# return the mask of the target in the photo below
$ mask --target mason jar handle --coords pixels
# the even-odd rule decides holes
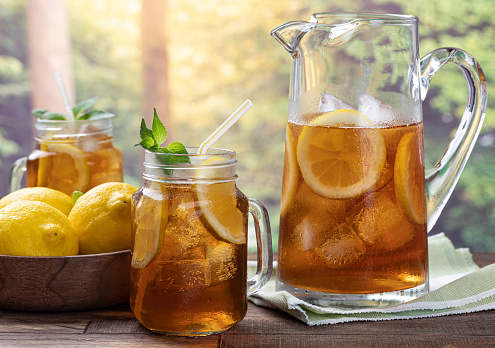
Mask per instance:
[[[487,102],[487,88],[484,74],[479,64],[471,55],[464,51],[456,48],[441,48],[429,53],[420,60],[421,74],[421,96],[424,101],[432,77],[439,69],[447,63],[453,63],[464,73],[468,89],[468,95],[466,107],[462,118],[453,138],[442,156],[432,169],[426,170],[426,187],[428,220],[427,224],[428,232],[432,229],[452,192],[469,157],[480,131],[485,114]]]
[[[9,180],[9,193],[20,189],[21,187],[23,176],[26,169],[27,157],[23,157],[15,161],[11,168]]]
[[[249,211],[254,218],[254,222],[257,241],[257,271],[255,275],[248,280],[248,288],[247,292],[248,296],[253,294],[265,286],[271,276],[273,259],[272,248],[271,231],[268,213],[267,210],[261,202],[252,198],[248,198],[249,204]]]

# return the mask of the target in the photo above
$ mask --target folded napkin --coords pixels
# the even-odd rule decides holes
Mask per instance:
[[[468,249],[455,249],[452,243],[442,232],[441,233],[428,238],[429,255],[430,293],[412,301],[384,308],[360,309],[350,310],[335,308],[326,308],[304,302],[285,291],[276,292],[275,287],[276,264],[272,277],[266,286],[260,291],[249,297],[250,301],[260,306],[279,309],[288,313],[311,326],[315,325],[332,324],[355,321],[372,321],[431,317],[480,311],[484,310],[495,309],[495,263],[480,269],[474,262]],[[248,267],[251,272],[256,270],[256,265],[249,263]]]

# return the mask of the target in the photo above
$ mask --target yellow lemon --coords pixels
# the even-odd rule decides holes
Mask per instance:
[[[77,234],[66,216],[59,210],[46,203],[37,201],[19,201],[10,204],[0,210],[0,254],[6,255],[27,256],[64,256],[77,255],[79,244]]]
[[[379,129],[375,128],[373,122],[367,117],[355,110],[341,109],[336,111],[323,114],[302,129],[297,146],[297,158],[301,172],[306,182],[311,189],[322,196],[335,199],[342,199],[355,197],[360,195],[376,184],[384,168],[386,159],[386,149],[384,139]]]
[[[138,189],[129,184],[112,182],[99,185],[87,192],[77,200],[69,215],[69,219],[73,225],[79,237],[79,254],[96,254],[130,249],[131,245],[131,202],[133,193]]]
[[[29,188],[25,188],[15,191],[0,199],[0,209],[14,202],[23,200],[26,201],[37,201],[44,202],[56,208],[66,215],[68,216],[73,206],[73,201],[71,197],[64,193],[57,190],[44,187],[31,187]]]
[[[38,180],[38,186],[48,187],[59,190],[70,195],[73,191],[78,190],[84,192],[89,188],[90,179],[91,175],[90,168],[87,163],[87,159],[84,153],[75,146],[67,144],[45,143],[41,145],[41,150],[51,153],[39,159]]]
[[[397,150],[394,168],[394,176],[395,190],[397,201],[401,210],[413,223],[422,224],[426,223],[426,202],[424,186],[424,165],[420,156],[419,149],[419,139],[417,134],[411,132],[404,135],[400,141]]]

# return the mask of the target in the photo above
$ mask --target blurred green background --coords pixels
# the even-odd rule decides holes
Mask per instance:
[[[270,30],[290,20],[309,20],[311,14],[317,12],[364,12],[410,14],[420,17],[419,35],[421,56],[438,47],[459,47],[471,53],[482,65],[489,87],[495,79],[495,2],[491,0],[385,0],[336,0],[332,1],[310,0],[246,0],[242,1],[200,0],[56,0],[66,16],[70,46],[69,64],[72,72],[74,95],[77,102],[99,94],[98,108],[118,114],[114,124],[115,143],[124,153],[126,182],[140,186],[143,150],[132,146],[140,140],[138,130],[141,117],[151,118],[154,106],[169,130],[170,141],[178,140],[189,146],[197,146],[248,97],[255,105],[215,146],[235,149],[238,159],[238,186],[247,195],[261,200],[269,208],[275,244],[277,239],[289,77],[291,57],[270,35]],[[6,194],[9,171],[14,160],[28,154],[32,148],[32,69],[33,59],[29,60],[28,24],[50,26],[50,21],[27,15],[30,6],[40,5],[40,0],[0,0],[0,197]],[[431,233],[445,232],[457,247],[468,247],[473,251],[495,251],[495,132],[494,101],[489,99],[485,122],[482,132],[454,193]],[[427,167],[433,166],[445,149],[463,113],[467,90],[463,76],[455,66],[447,66],[435,75],[424,104],[425,142]],[[155,70],[150,71],[146,63],[149,57],[144,48],[150,41],[162,49],[155,56]],[[35,59],[48,60],[57,52],[49,52]],[[53,5],[51,1],[45,1],[46,6]]]

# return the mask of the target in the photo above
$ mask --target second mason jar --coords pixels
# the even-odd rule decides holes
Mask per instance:
[[[122,182],[124,174],[123,157],[121,151],[113,145],[112,122],[112,117],[84,120],[56,120],[36,119],[35,126],[34,149],[28,156],[18,159],[12,167],[10,179],[10,192],[20,189],[24,172],[26,172],[26,187],[46,187],[58,190],[70,195],[76,190],[84,192],[103,183],[110,182]]]
[[[144,186],[134,194],[132,207],[133,221],[133,237],[131,279],[131,308],[138,320],[148,329],[166,334],[190,336],[214,334],[224,331],[244,318],[247,308],[247,295],[261,289],[270,278],[272,267],[271,235],[267,211],[260,202],[246,197],[236,186],[235,152],[229,150],[211,149],[207,155],[196,155],[196,148],[189,148],[186,155],[145,152]],[[247,281],[247,249],[248,213],[253,214],[258,243],[258,273],[251,279]]]

